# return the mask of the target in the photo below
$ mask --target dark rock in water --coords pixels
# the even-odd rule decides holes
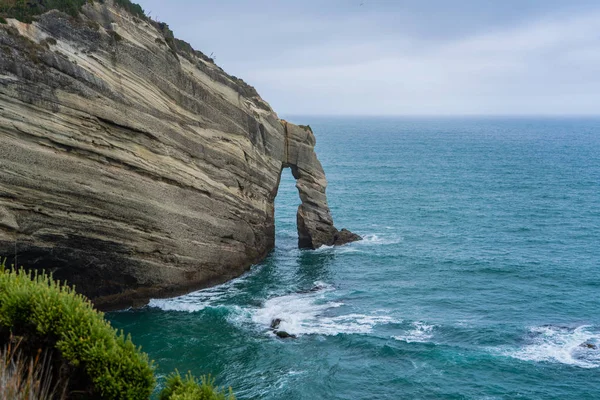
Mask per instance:
[[[282,319],[276,318],[271,321],[271,326],[270,324],[271,329],[276,329],[280,326],[281,320]]]
[[[575,327],[569,327],[571,326],[561,325],[545,324],[541,326],[547,328],[562,330],[561,331],[569,330],[573,330],[574,328]]]
[[[362,237],[344,228],[344,229],[338,232],[338,234],[334,236],[334,245],[339,246],[337,245],[342,245],[353,242],[362,240]]]
[[[589,349],[597,350],[598,348],[597,346],[591,343],[586,342],[581,344],[580,343],[580,347],[586,348]]]
[[[297,291],[296,293],[301,294],[305,294],[314,293],[319,291],[323,289],[323,287],[319,286],[315,286],[311,288],[310,289]]]
[[[279,338],[283,339],[292,338],[296,338],[297,336],[284,331],[276,331],[275,333]]]

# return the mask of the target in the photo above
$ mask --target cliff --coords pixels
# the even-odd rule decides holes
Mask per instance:
[[[103,308],[144,304],[150,297],[169,296],[234,278],[265,257],[274,248],[274,202],[283,168],[291,167],[302,201],[298,213],[299,246],[306,249],[358,240],[355,234],[334,228],[325,193],[326,177],[314,151],[315,138],[311,129],[283,122],[251,86],[221,70],[211,59],[174,38],[167,26],[130,12],[110,1],[85,4],[76,17],[54,10],[37,17],[30,24],[7,18],[0,28],[0,255],[17,256],[17,264],[52,271],[56,279],[67,280]]]

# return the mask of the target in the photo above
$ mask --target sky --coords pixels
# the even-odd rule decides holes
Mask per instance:
[[[191,43],[193,47],[215,58],[216,63],[229,73],[239,77],[255,87],[279,115],[443,115],[600,115],[600,1],[594,0],[310,0],[137,0],[151,17],[168,23],[176,36]]]

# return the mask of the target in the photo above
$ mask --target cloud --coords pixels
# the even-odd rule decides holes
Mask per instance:
[[[324,10],[309,1],[292,9],[278,3],[258,2],[259,6],[234,12],[234,2],[223,2],[204,17],[193,19],[174,13],[173,18],[184,18],[171,24],[175,31],[204,51],[215,51],[217,61],[224,69],[254,85],[265,99],[281,114],[357,114],[361,115],[482,114],[600,114],[600,8],[572,7],[565,11],[548,2],[517,1],[512,12],[508,7],[474,9],[476,3],[456,2],[463,7],[445,8],[443,2],[428,2],[430,8],[400,8],[392,5],[413,3],[409,1],[395,3],[373,2],[370,8],[352,8],[332,0]],[[528,4],[533,11],[527,14],[521,4]]]

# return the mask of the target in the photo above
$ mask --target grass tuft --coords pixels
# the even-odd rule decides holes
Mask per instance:
[[[19,400],[62,400],[66,398],[66,394],[64,390],[60,391],[58,385],[53,383],[52,365],[49,356],[47,352],[39,352],[36,357],[27,357],[20,351],[19,347],[20,341],[11,338],[10,343],[0,350],[0,398],[4,399]]]

